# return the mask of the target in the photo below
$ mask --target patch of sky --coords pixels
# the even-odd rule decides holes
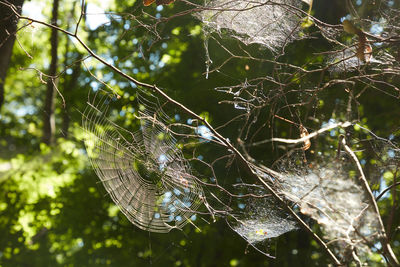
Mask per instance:
[[[99,83],[95,81],[91,81],[93,82],[90,82],[90,86],[91,86],[93,91],[97,91],[99,88]]]
[[[322,127],[326,127],[336,123],[336,120],[332,118],[331,118],[327,121],[329,122],[324,122],[322,123]]]
[[[168,44],[164,42],[164,44],[163,42],[161,46],[164,50],[165,49],[168,47]]]
[[[174,213],[176,211],[176,207],[175,206],[171,204],[171,205],[168,206],[168,208],[169,212]]]
[[[28,114],[29,115],[30,115],[34,114],[36,110],[35,106],[31,105],[28,105],[20,107],[17,106],[16,103],[11,103],[10,107],[11,107],[10,109],[14,110],[15,115],[19,117],[22,117]]]
[[[190,220],[194,221],[198,218],[197,217],[195,214],[191,216],[190,219]]]
[[[153,71],[154,70],[157,68],[152,64],[149,66],[149,69]]]
[[[123,82],[119,81],[117,84],[120,89],[124,89],[124,88],[128,87],[129,83],[127,82]],[[125,95],[124,93],[124,98],[128,98],[130,95],[126,93]]]
[[[176,221],[181,221],[182,219],[182,217],[178,215],[177,217],[176,215]]]
[[[238,206],[239,207],[237,208],[244,209],[246,205],[242,203],[239,203]]]
[[[139,73],[139,69],[137,68],[135,68],[131,71],[135,74],[138,74]]]
[[[154,216],[155,219],[159,219],[160,218],[160,214],[159,213],[155,213]]]
[[[125,22],[123,27],[124,27],[125,30],[128,30],[130,27],[130,21],[129,20]]]
[[[340,19],[341,23],[342,22],[345,20],[351,20],[352,18],[353,17],[349,14],[345,16]]]
[[[136,88],[137,86],[134,82],[130,82],[130,84],[132,88]]]
[[[108,64],[113,65],[114,63],[114,62],[113,58],[108,57],[108,58],[105,56],[102,57],[106,59],[105,60]]]
[[[367,164],[366,163],[366,161],[367,160],[364,159],[360,160],[360,163],[363,165]]]
[[[155,17],[158,19],[160,19],[161,18],[161,14],[159,13],[157,13]]]
[[[132,42],[135,46],[138,42],[138,39],[134,38],[132,41]]]
[[[362,0],[357,0],[356,3],[356,5],[360,6],[362,4]]]
[[[90,30],[96,30],[99,26],[103,25],[108,24],[110,23],[110,19],[105,15],[105,10],[102,8],[92,3],[88,3],[87,5],[86,12],[86,23]]]
[[[394,3],[394,0],[391,0],[387,2],[387,4],[389,7],[393,7]]]
[[[168,222],[170,222],[174,220],[174,215],[169,215],[168,220]]]
[[[119,36],[114,35],[110,35],[106,37],[106,42],[110,44],[114,44],[116,41],[118,37]]]
[[[170,202],[171,200],[172,193],[169,191],[165,193],[163,199],[163,204],[166,204]]]
[[[384,178],[383,179],[383,175],[380,180],[379,194],[381,194],[383,191],[384,190],[387,188],[387,184]],[[380,198],[384,199],[388,198],[390,194],[390,190],[389,190]]]
[[[121,110],[119,113],[119,114],[121,117],[125,116],[126,112],[125,110]]]
[[[179,196],[181,193],[181,191],[179,189],[175,188],[174,187],[173,191],[175,195]]]
[[[196,133],[198,134],[202,137],[206,139],[211,139],[213,135],[210,130],[206,126],[202,125],[198,127],[197,126]]]
[[[380,242],[376,242],[378,243],[375,243],[373,248],[377,248],[375,249],[380,250],[382,249],[382,244]]]
[[[159,160],[158,158],[160,165],[159,163],[159,168],[161,171],[164,170],[165,166],[166,167],[167,158],[165,154],[161,154],[159,157]]]
[[[159,159],[158,159],[160,163],[165,163],[167,160],[167,158],[165,154],[161,154],[159,157]]]
[[[161,59],[160,58],[159,52],[155,52],[157,53],[151,53],[149,56],[149,60],[153,62],[157,62]]]
[[[174,118],[175,118],[176,121],[179,121],[181,118],[179,114],[175,114]]]
[[[201,155],[200,154],[197,158],[197,159],[202,160],[205,158]]]
[[[83,240],[79,240],[77,244],[78,247],[83,247],[84,245],[84,244]]]
[[[159,67],[161,68],[165,66],[165,63],[162,61],[161,60],[158,64]]]
[[[375,35],[380,35],[383,31],[384,30],[383,26],[379,23],[375,23],[371,26],[370,31],[371,33]]]
[[[46,6],[46,3],[43,1],[36,1],[34,2],[28,1],[24,3],[22,10],[22,15],[29,17],[33,19],[40,20],[45,20],[45,18],[42,12],[42,10],[44,10]]]
[[[394,158],[395,156],[395,152],[392,150],[388,150],[388,152],[387,153],[390,158]]]
[[[193,123],[193,120],[189,118],[188,120],[187,118],[187,124],[190,125]]]
[[[158,5],[156,9],[159,13],[160,12],[163,10],[163,6],[162,5]]]
[[[104,74],[104,80],[108,81],[112,79],[113,77],[113,73],[111,72]]]
[[[66,71],[67,76],[68,75],[71,75],[73,72],[74,71],[70,68],[69,67]]]
[[[133,65],[132,61],[128,60],[124,62],[125,67],[130,68],[134,67],[133,66]]]

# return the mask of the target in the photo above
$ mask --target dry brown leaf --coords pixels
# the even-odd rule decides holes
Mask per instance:
[[[369,62],[372,56],[372,46],[369,44],[365,34],[361,31],[358,34],[359,40],[357,48],[356,55],[358,59],[364,62]]]
[[[300,134],[301,138],[308,136],[309,134],[306,128],[302,125],[300,125]],[[311,147],[311,143],[310,139],[308,139],[304,141],[304,144],[302,148],[305,152],[307,150]]]
[[[342,24],[343,26],[344,31],[351,34],[356,34],[358,37],[358,43],[356,51],[356,55],[358,59],[364,62],[369,62],[372,56],[372,46],[369,44],[365,34],[362,30],[355,26],[352,22],[348,20],[344,20]]]

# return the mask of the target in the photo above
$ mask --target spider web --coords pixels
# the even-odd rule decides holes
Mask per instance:
[[[255,43],[263,45],[272,51],[276,53],[287,44],[297,39],[301,39],[300,30],[301,18],[305,16],[301,11],[302,2],[297,0],[284,0],[268,1],[258,0],[254,1],[240,0],[213,0],[206,5],[207,10],[202,11],[197,15],[205,25],[205,31],[209,33],[214,32],[221,33],[223,29],[229,30],[228,35],[238,39],[246,44],[251,44]]]
[[[267,256],[272,257],[264,251],[263,245],[266,241],[280,236],[288,232],[298,229],[297,223],[285,212],[279,208],[279,205],[269,196],[265,197],[255,198],[248,198],[244,201],[239,201],[239,211],[232,214],[233,222],[229,223],[232,229],[257,250]],[[256,195],[268,195],[266,191],[261,186],[255,190],[251,190],[249,191]]]
[[[297,204],[300,212],[314,219],[324,231],[324,237],[337,247],[344,256],[347,249],[357,248],[358,253],[364,255],[371,252],[369,244],[373,244],[378,241],[379,225],[374,211],[362,188],[357,184],[353,178],[349,177],[349,171],[343,162],[323,160],[320,165],[317,161],[310,165],[299,166],[299,162],[302,162],[300,153],[294,153],[291,157],[287,158],[280,163],[282,170],[281,192],[288,199]]]
[[[92,166],[112,199],[130,221],[139,228],[147,231],[165,233],[175,228],[180,229],[189,222],[197,209],[202,203],[203,192],[196,179],[190,172],[190,168],[183,156],[181,151],[176,147],[176,140],[167,129],[164,123],[167,119],[156,98],[148,100],[152,96],[139,96],[139,106],[138,117],[141,125],[138,131],[132,132],[117,125],[107,118],[111,104],[117,100],[116,96],[97,93],[93,99],[89,101],[86,109],[83,114],[82,125],[86,133],[85,144]]]

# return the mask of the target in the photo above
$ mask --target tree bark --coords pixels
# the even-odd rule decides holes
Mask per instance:
[[[51,29],[51,36],[50,40],[51,44],[51,61],[49,69],[49,76],[51,77],[47,84],[46,96],[45,100],[44,113],[43,138],[43,142],[49,145],[54,143],[55,133],[55,117],[54,113],[55,105],[54,101],[55,97],[55,87],[57,83],[57,79],[53,78],[56,76],[57,72],[58,56],[57,52],[58,46],[58,31],[55,29]],[[57,26],[59,0],[53,0],[52,19],[52,25]]]
[[[11,9],[5,6],[0,4],[0,111],[4,103],[4,86],[8,68],[11,58],[13,46],[16,38],[16,32],[18,20]],[[24,0],[15,0],[9,2],[17,7],[18,12],[21,13],[22,7]]]

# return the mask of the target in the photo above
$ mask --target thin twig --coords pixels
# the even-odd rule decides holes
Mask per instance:
[[[361,165],[356,155],[346,143],[346,139],[344,137],[342,140],[343,147],[347,152],[355,163],[360,174],[360,179],[363,187],[368,196],[371,203],[375,211],[379,224],[381,233],[380,234],[380,238],[384,250],[384,254],[387,258],[389,262],[393,266],[399,266],[400,264],[393,251],[390,244],[389,244],[385,229],[376,200],[373,195],[372,191],[369,185]]]
[[[294,144],[301,143],[310,139],[322,133],[338,127],[342,127],[345,128],[350,126],[352,124],[349,122],[342,122],[338,123],[330,124],[329,125],[316,131],[309,134],[301,138],[295,139],[274,138],[264,140],[252,143],[248,146],[255,146],[263,144],[270,142],[279,142],[283,143]]]
[[[398,183],[395,183],[391,185],[386,188],[376,197],[376,201],[380,201],[378,200],[383,197],[383,195],[392,188],[396,186],[400,185],[400,182],[396,182]]]

